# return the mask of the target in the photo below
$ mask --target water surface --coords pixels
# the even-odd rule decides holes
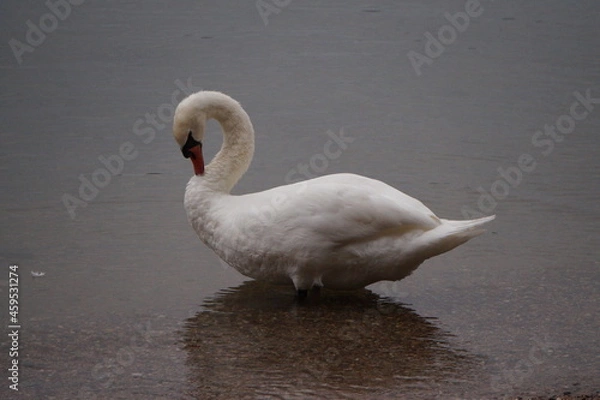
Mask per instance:
[[[596,390],[600,387],[599,296],[600,105],[575,106],[578,113],[589,112],[558,138],[546,135],[544,144],[534,141],[536,133],[567,115],[580,94],[600,98],[597,25],[600,9],[596,2],[481,2],[482,12],[418,74],[406,55],[411,51],[425,54],[428,36],[449,23],[443,14],[464,11],[465,2],[326,2],[292,2],[264,22],[254,3],[233,1],[158,3],[123,1],[114,4],[86,2],[78,6],[19,61],[8,44],[11,39],[27,42],[28,19],[37,24],[50,10],[42,3],[1,4],[0,93],[2,193],[1,263],[20,265],[21,379],[18,395],[1,386],[2,397],[108,399],[195,398],[488,398],[514,394],[552,394]],[[221,262],[199,242],[186,221],[181,197],[193,168],[181,156],[169,132],[172,107],[185,92],[202,88],[225,91],[240,101],[249,112],[257,134],[254,164],[233,192],[246,193],[284,184],[290,171],[308,164],[308,176],[349,171],[380,179],[422,200],[440,216],[459,219],[466,213],[498,214],[487,234],[424,264],[410,277],[398,283],[381,283],[354,294],[323,292],[321,300],[298,306],[290,289],[251,283]],[[314,161],[330,138],[327,131],[353,138],[339,155],[320,165]],[[207,157],[220,147],[217,125],[211,124],[205,142]],[[535,167],[514,173],[524,153]],[[3,311],[7,297],[7,273],[0,282]],[[97,191],[80,185],[95,178],[101,184]],[[65,195],[81,200],[69,210],[64,203]],[[103,175],[108,159],[115,174]],[[45,277],[33,278],[30,271],[45,272]],[[8,326],[6,311],[1,312],[3,326]]]

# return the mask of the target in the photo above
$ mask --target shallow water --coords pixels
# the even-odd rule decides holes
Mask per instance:
[[[12,39],[27,41],[28,19],[38,25],[49,11],[43,3],[1,4],[0,93],[2,181],[2,264],[20,266],[20,391],[15,393],[2,384],[1,397],[106,399],[193,398],[488,398],[514,394],[551,394],[600,388],[599,295],[600,105],[576,106],[578,118],[565,134],[535,136],[546,125],[564,123],[579,95],[600,98],[597,24],[600,8],[596,2],[481,3],[481,13],[417,74],[407,55],[410,50],[425,54],[426,32],[435,33],[448,22],[443,15],[465,10],[465,2],[327,2],[291,2],[264,22],[254,3],[183,1],[166,5],[124,1],[113,4],[84,3],[72,9],[19,63],[8,43]],[[258,137],[253,166],[234,191],[241,194],[280,185],[292,178],[350,171],[380,179],[422,200],[440,216],[459,219],[466,213],[498,214],[487,234],[422,265],[412,276],[398,283],[380,283],[354,293],[323,292],[319,299],[297,305],[291,289],[248,282],[199,243],[186,221],[181,198],[193,167],[181,157],[169,133],[171,102],[187,90],[220,89],[241,101],[251,116]],[[349,140],[334,157],[324,157],[325,144],[341,131]],[[207,134],[205,152],[214,154],[221,142],[214,123]],[[2,310],[7,310],[8,273],[0,280]],[[81,200],[70,211],[62,204],[65,194]],[[0,345],[7,366],[10,343],[5,335]],[[9,326],[7,311],[1,311],[2,326]],[[94,179],[103,187],[80,186]],[[32,278],[31,271],[46,273]]]

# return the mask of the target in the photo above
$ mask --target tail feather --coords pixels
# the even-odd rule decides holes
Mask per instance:
[[[443,225],[448,225],[449,229],[447,232],[448,237],[449,236],[466,237],[467,240],[479,235],[486,231],[481,226],[495,219],[495,215],[494,215],[471,220],[465,220],[459,221],[453,220],[449,220],[441,219]]]
[[[441,219],[441,225],[424,233],[418,240],[418,252],[421,257],[428,258],[444,253],[466,242],[472,238],[481,234],[486,230],[481,226],[495,219],[494,215],[472,220],[467,220],[461,221]]]

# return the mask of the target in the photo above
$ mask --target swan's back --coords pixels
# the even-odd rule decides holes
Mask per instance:
[[[200,231],[212,226],[213,231],[206,242],[227,262],[247,276],[282,283],[286,281],[305,286],[322,285],[342,289],[359,288],[380,280],[398,280],[408,275],[426,259],[449,250],[482,232],[476,228],[490,220],[462,221],[450,221],[441,219],[419,201],[379,181],[352,174],[336,174],[241,196],[221,196],[212,208],[211,217],[196,225]],[[201,237],[207,236],[204,230]]]

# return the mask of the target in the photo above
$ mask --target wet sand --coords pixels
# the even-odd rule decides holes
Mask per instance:
[[[585,97],[600,98],[598,56],[598,2],[548,3],[483,2],[472,10],[465,1],[401,2],[293,1],[265,18],[253,2],[186,0],[168,4],[122,1],[114,4],[85,2],[54,18],[44,2],[0,5],[0,68],[0,153],[2,177],[0,263],[19,266],[20,392],[0,386],[0,398],[40,399],[283,398],[502,399],[594,394],[600,387],[599,251],[600,213],[599,159],[600,106]],[[284,184],[290,175],[303,169],[307,177],[339,172],[353,172],[380,179],[423,201],[441,217],[460,219],[473,212],[498,215],[486,234],[455,250],[425,263],[412,276],[398,283],[381,283],[351,294],[323,293],[320,302],[297,305],[292,290],[249,283],[201,244],[188,225],[182,206],[183,190],[193,170],[175,146],[170,133],[172,106],[187,92],[202,88],[224,91],[239,100],[250,114],[256,131],[256,158],[234,193],[253,192]],[[342,130],[352,141],[336,155],[324,158],[327,140]],[[0,325],[9,327],[7,274],[0,277]],[[217,126],[210,124],[205,143],[207,159],[221,144]],[[10,339],[0,339],[1,365],[9,365]],[[12,38],[32,47],[18,56],[11,48]],[[45,34],[27,33],[44,25]],[[470,12],[468,27],[459,16]]]
[[[523,397],[515,397],[514,400],[595,400],[600,399],[600,393],[596,391],[595,393],[585,394],[571,394],[571,392],[567,392],[559,395],[549,396]]]

